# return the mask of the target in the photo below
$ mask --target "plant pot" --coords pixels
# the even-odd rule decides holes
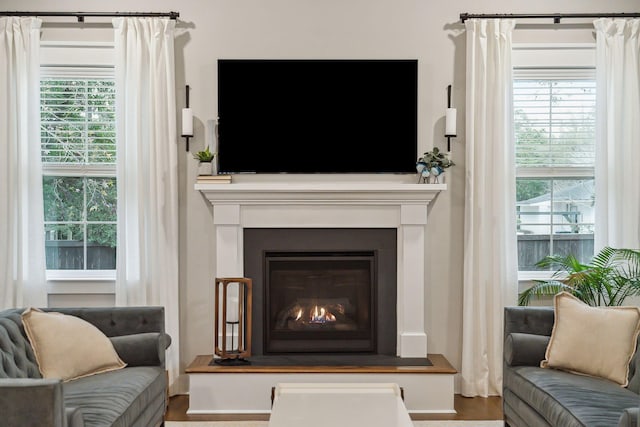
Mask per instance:
[[[212,175],[213,171],[213,169],[212,162],[199,162],[198,165],[198,175]]]
[[[430,178],[429,182],[434,184],[443,183],[444,183],[444,169],[438,166],[434,167],[432,167],[430,171]]]

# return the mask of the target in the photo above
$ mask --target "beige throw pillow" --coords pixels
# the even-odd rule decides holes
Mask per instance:
[[[555,320],[549,344],[546,349],[545,358],[541,363],[541,367],[554,368],[608,379],[626,387],[628,383],[629,363],[635,351],[637,337],[640,330],[640,309],[636,307],[591,307],[567,292],[563,292],[554,296]]]
[[[124,368],[126,364],[119,358],[110,340],[97,327],[77,317],[55,312],[46,312],[33,308],[29,308],[22,313],[22,321],[29,340],[33,348],[41,374],[45,378],[58,378],[67,381],[95,374]]]

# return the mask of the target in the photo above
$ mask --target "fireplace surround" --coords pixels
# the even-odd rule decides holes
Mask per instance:
[[[328,229],[367,228],[396,229],[396,297],[397,303],[395,341],[396,355],[402,357],[425,357],[427,353],[427,335],[425,329],[425,311],[426,231],[428,206],[441,190],[446,190],[446,184],[417,184],[373,180],[369,182],[333,181],[307,181],[302,177],[295,182],[241,182],[229,184],[196,184],[195,186],[213,206],[213,222],[215,238],[215,270],[218,277],[248,276],[244,263],[244,234],[246,229],[301,228]]]

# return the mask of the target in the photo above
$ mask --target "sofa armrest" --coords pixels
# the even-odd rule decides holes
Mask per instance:
[[[553,307],[539,307],[518,306],[514,307],[505,307],[504,314],[504,339],[511,333],[521,333],[550,336],[554,325],[554,314]]]
[[[550,338],[550,336],[521,333],[510,333],[505,340],[504,347],[504,361],[509,366],[540,366],[540,362],[545,359],[545,354]]]
[[[639,419],[640,407],[631,407],[625,409],[622,414],[620,418],[618,423],[618,427],[637,427],[639,424]]]
[[[120,358],[129,366],[164,366],[165,360],[165,351],[169,346],[171,342],[170,336],[165,333],[152,332],[150,333],[144,333],[110,337],[112,343]]]
[[[63,397],[62,381],[57,379],[1,378],[0,383],[0,412],[2,425],[28,427],[39,427],[43,426],[60,427],[66,427],[66,419]]]

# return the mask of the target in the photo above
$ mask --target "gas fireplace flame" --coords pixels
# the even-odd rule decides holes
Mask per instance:
[[[333,314],[329,312],[323,307],[318,307],[317,304],[311,312],[310,319],[310,323],[320,323],[335,322],[336,318]]]
[[[354,310],[349,301],[343,301],[347,298],[311,298],[303,299],[301,298],[294,301],[285,308],[278,311],[274,325],[276,330],[311,331],[353,331],[358,330],[359,326],[353,318],[355,315]]]

